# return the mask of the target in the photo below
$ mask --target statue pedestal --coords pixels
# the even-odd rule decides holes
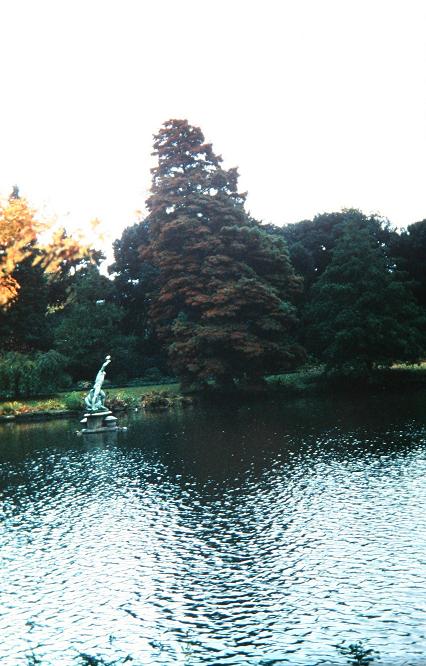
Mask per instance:
[[[108,411],[96,412],[87,412],[81,422],[85,426],[81,432],[89,434],[111,431],[117,429],[116,420],[112,415],[112,411],[106,410]]]

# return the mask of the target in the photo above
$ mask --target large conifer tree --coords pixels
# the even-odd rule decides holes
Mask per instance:
[[[310,302],[307,308],[307,319],[310,324],[308,337],[320,358],[326,362],[328,369],[343,374],[359,376],[366,375],[377,365],[389,366],[394,362],[414,362],[421,358],[422,352],[421,331],[423,316],[410,291],[395,270],[393,262],[389,261],[371,226],[360,224],[357,219],[347,224],[342,236],[337,242],[330,263],[312,289]]]
[[[159,333],[167,343],[171,366],[185,385],[201,385],[211,382],[220,386],[257,382],[266,374],[293,368],[303,359],[303,351],[293,340],[292,333],[296,322],[295,311],[291,301],[301,286],[290,263],[285,243],[263,232],[259,224],[248,216],[244,209],[245,196],[237,192],[237,169],[223,170],[221,157],[214,153],[210,144],[206,144],[201,130],[188,124],[187,120],[171,120],[166,123],[155,138],[154,147],[159,164],[154,168],[151,194],[147,202],[148,243],[141,251],[143,259],[150,261],[159,271],[157,289],[151,308],[151,317]]]

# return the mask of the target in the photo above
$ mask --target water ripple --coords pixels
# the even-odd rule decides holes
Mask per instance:
[[[424,422],[404,416],[390,427],[386,420],[365,424],[365,412],[359,421],[334,409],[326,422],[321,404],[321,416],[300,427],[300,413],[242,411],[238,414],[193,412],[132,421],[128,435],[114,444],[76,442],[70,424],[34,426],[2,433],[2,482],[0,656],[5,666],[24,664],[32,650],[47,666],[75,664],[77,652],[102,655],[107,661],[130,654],[136,664],[289,664],[340,663],[335,644],[360,640],[380,651],[389,664],[420,664],[426,651],[426,598],[423,591],[426,577],[426,454]]]

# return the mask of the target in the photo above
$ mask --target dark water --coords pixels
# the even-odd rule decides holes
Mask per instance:
[[[45,666],[76,664],[79,651],[101,656],[108,662],[131,654],[134,665],[202,664],[247,665],[346,663],[336,650],[336,643],[360,641],[381,652],[382,664],[426,664],[426,395],[332,401],[313,399],[240,408],[227,407],[143,416],[129,420],[129,431],[111,440],[86,440],[73,434],[79,421],[0,426],[1,519],[0,532],[1,553],[0,662],[6,666],[25,664],[32,651]]]

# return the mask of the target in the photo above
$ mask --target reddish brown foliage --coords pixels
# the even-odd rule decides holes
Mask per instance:
[[[290,302],[301,287],[300,280],[295,276],[283,241],[265,234],[259,225],[244,212],[244,196],[237,193],[237,170],[222,170],[220,157],[214,155],[210,144],[205,144],[201,131],[184,121],[173,120],[166,123],[155,139],[154,147],[159,163],[153,171],[152,193],[147,202],[148,210],[149,244],[141,250],[142,258],[151,262],[159,269],[158,291],[151,307],[151,316],[159,333],[168,344],[171,362],[177,374],[186,382],[205,382],[228,383],[236,380],[249,380],[294,366],[303,356],[302,350],[292,341],[291,333],[296,322],[295,311]]]

